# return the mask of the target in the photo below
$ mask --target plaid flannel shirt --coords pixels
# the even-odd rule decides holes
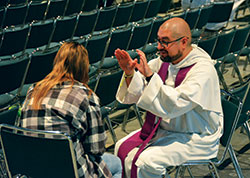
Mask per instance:
[[[21,127],[39,130],[59,131],[74,135],[79,132],[78,139],[73,142],[77,161],[78,173],[80,178],[87,177],[111,177],[111,174],[101,157],[105,150],[105,142],[107,138],[105,133],[100,110],[99,99],[93,92],[89,97],[89,90],[81,83],[76,81],[74,85],[71,88],[71,82],[64,82],[60,85],[54,86],[43,100],[41,104],[41,109],[37,110],[33,110],[31,107],[33,100],[31,97],[34,85],[30,88],[27,94],[26,100],[23,106],[20,123]]]

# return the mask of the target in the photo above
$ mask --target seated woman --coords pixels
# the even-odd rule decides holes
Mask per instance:
[[[87,85],[89,78],[88,76],[89,66],[88,52],[83,46],[75,42],[65,42],[60,48],[54,60],[54,66],[52,71],[42,80],[32,86],[31,87],[28,92],[22,110],[21,118],[20,122],[21,126],[26,128],[40,130],[59,131],[67,133],[76,138],[73,140],[77,163],[79,177],[113,177],[120,178],[122,169],[120,160],[115,156],[110,154],[104,153],[105,149],[105,142],[107,138],[103,124],[100,110],[99,99],[91,89]]]

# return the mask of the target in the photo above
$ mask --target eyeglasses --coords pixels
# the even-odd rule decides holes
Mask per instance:
[[[185,37],[187,36],[182,36],[182,37],[179,38],[175,40],[171,41],[167,41],[161,40],[157,38],[156,41],[157,43],[158,41],[161,45],[161,46],[165,47],[163,46],[168,47],[168,45],[174,42],[175,42],[179,41]],[[188,38],[189,37],[187,37],[187,38]]]

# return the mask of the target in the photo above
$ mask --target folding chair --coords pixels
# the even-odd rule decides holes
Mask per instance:
[[[146,22],[134,23],[132,30],[132,33],[130,38],[129,45],[127,49],[131,50],[133,49],[137,49],[142,47],[146,44],[147,44],[149,37],[152,24],[151,20]]]
[[[186,10],[180,9],[181,10],[170,11],[167,15],[171,16],[169,17],[171,18],[176,17],[183,18],[185,21],[186,15]]]
[[[4,124],[15,125],[17,124],[18,112],[20,107],[18,106],[20,105],[16,105],[12,107],[7,110],[1,111],[0,114],[0,124]]]
[[[98,8],[99,0],[85,0],[82,10],[84,12],[92,11],[93,10],[97,10]]]
[[[41,80],[47,76],[52,70],[53,69],[53,65],[54,59],[59,48],[59,46],[56,46],[56,47],[45,49],[47,50],[41,50],[33,51],[31,55],[30,62],[25,78],[22,89],[19,94],[18,97],[21,103],[22,102],[23,102],[26,96],[28,90],[31,85],[32,84],[37,82]],[[15,90],[10,93],[14,95],[19,91]]]
[[[196,26],[193,30],[192,33],[192,37],[195,38],[199,38],[201,35],[205,30],[206,25],[208,21],[209,17],[213,7],[213,4],[209,4],[211,5],[201,6],[200,9],[200,13]]]
[[[3,7],[0,7],[0,29],[2,29],[2,27],[4,20],[7,8]]]
[[[221,1],[215,2],[213,3],[213,7],[209,17],[207,26],[205,27],[209,30],[213,30],[217,31],[222,29],[223,28],[227,27],[227,26],[229,22],[230,16],[234,2],[234,1],[229,0],[231,1]],[[215,25],[219,23],[222,23],[222,25]]]
[[[19,102],[19,98],[18,98],[22,88],[27,71],[30,60],[30,56],[28,55],[24,55],[14,60],[8,59],[10,60],[2,61],[0,63],[0,83],[1,81],[0,90],[0,111],[2,111],[8,109],[11,105],[20,103]],[[9,93],[12,91],[16,89],[18,89],[15,96]]]
[[[39,178],[52,177],[67,177],[78,178],[77,166],[73,143],[71,138],[68,134],[57,131],[44,131],[34,130],[23,128],[18,127],[5,124],[1,124],[0,127],[0,139],[7,171],[9,177],[19,176],[20,177],[22,176]]]
[[[243,85],[237,88],[236,88],[229,91],[234,94],[234,95],[239,97],[242,101],[243,105],[242,110],[237,126],[237,128],[243,126],[243,127],[246,131],[250,142],[250,128],[248,122],[250,118],[250,79],[248,79],[248,81]]]
[[[109,117],[110,114],[116,112],[116,111],[126,109],[128,113],[131,106],[133,109],[135,113],[140,124],[142,125],[143,121],[142,122],[141,116],[137,107],[135,104],[130,105],[124,104],[119,103],[116,99],[115,97],[123,72],[121,69],[118,70],[108,74],[105,74],[101,75],[99,79],[89,84],[90,86],[94,86],[94,91],[100,99],[101,107],[101,112],[107,127],[111,134],[114,143],[116,143],[117,139],[116,135],[114,131],[114,127],[121,123],[125,126],[126,122],[127,119],[125,118],[121,120],[116,120]]]
[[[160,8],[159,13],[167,13],[171,6],[172,0],[162,0],[162,2]]]
[[[179,165],[177,168],[175,178],[183,176],[186,167],[187,169],[188,167],[188,171],[191,177],[193,177],[191,170],[189,166],[206,165],[208,165],[213,177],[219,177],[219,175],[216,166],[217,165],[221,164],[225,159],[227,153],[229,153],[230,157],[232,161],[236,172],[239,178],[243,178],[243,175],[234,151],[232,147],[231,142],[232,136],[236,128],[240,115],[242,108],[242,102],[236,97],[229,93],[226,93],[222,92],[227,95],[222,97],[221,102],[222,100],[222,105],[224,116],[224,129],[222,137],[220,139],[221,146],[223,146],[223,152],[221,158],[217,157],[212,159],[202,160],[196,160],[188,161],[183,164]],[[229,95],[231,97],[235,98],[235,101],[237,101],[237,105],[227,100],[225,97]]]
[[[216,42],[215,48],[212,55],[211,54],[212,59],[216,60],[217,62],[217,72],[220,71],[223,75],[223,71],[221,67],[223,62],[223,60],[225,57],[229,52],[233,39],[235,34],[235,30],[234,29],[230,29],[228,30],[220,31],[218,34],[218,38]],[[228,87],[224,79],[225,78],[220,78],[222,84],[224,89],[227,90],[228,90]]]
[[[80,11],[81,11],[84,4],[85,0],[68,0],[66,5],[65,14],[63,15],[67,16],[80,13]]]
[[[77,20],[77,16],[75,15],[71,16],[58,17],[55,21],[55,28],[53,32],[53,36],[52,37],[51,42],[60,42],[74,38],[73,37],[73,35]]]
[[[123,49],[126,50],[128,46],[130,35],[131,37],[132,29],[132,25],[128,25],[128,26],[121,27],[123,26],[117,27],[117,28],[112,30],[108,39],[106,49],[104,53],[105,57],[103,60],[103,61],[98,62],[94,65],[97,69],[100,65],[100,69],[103,70],[112,70],[115,68],[119,67],[117,59],[114,57],[114,53],[117,48]]]
[[[125,3],[121,3],[117,5],[117,9],[118,7],[114,21],[113,27],[122,26],[122,25],[126,25],[128,24],[132,14],[132,11],[134,7],[134,3],[132,2],[129,2]]]
[[[200,9],[198,8],[194,8],[196,9],[187,9],[185,20],[188,24],[192,32],[194,29],[195,29],[198,22],[199,17],[200,13]]]
[[[149,18],[156,17],[159,11],[161,6],[162,0],[149,0],[149,3],[147,8],[146,13],[144,18],[148,19]]]
[[[52,19],[47,19],[49,20],[45,20],[36,22],[35,21],[30,24],[31,29],[30,30],[28,38],[27,46],[26,47],[26,52],[28,49],[43,47],[41,46],[48,45],[51,40],[55,26],[55,21]],[[31,50],[33,51],[35,49]]]
[[[250,24],[246,24],[248,25],[241,26],[237,26],[235,27],[235,31],[236,31],[230,48],[229,53],[230,54],[226,55],[222,62],[223,65],[233,64],[233,69],[232,76],[234,76],[234,72],[236,72],[239,80],[235,83],[233,85],[241,84],[240,85],[244,83],[242,76],[238,67],[238,63],[241,51],[244,47],[246,41],[249,34],[250,28]]]
[[[87,38],[85,46],[88,51],[89,59],[90,64],[93,65],[94,63],[102,61],[105,56],[105,51],[109,37],[109,33],[97,33],[99,34],[95,34],[91,35]]]
[[[117,9],[116,6],[108,6],[110,7],[106,7],[102,8],[102,6],[99,10],[96,24],[94,28],[94,31],[110,31],[113,26],[114,21],[116,14]]]
[[[27,39],[29,30],[30,29],[29,25],[24,25],[22,28],[21,26],[10,28],[6,28],[3,30],[3,34],[2,39],[0,46],[0,56],[11,55],[15,55],[13,54],[21,52],[23,53],[26,48]]]
[[[44,18],[45,13],[47,9],[48,3],[48,1],[34,2],[36,1],[30,1],[28,5],[28,10],[27,15],[25,21],[25,23],[31,23],[33,20],[38,21],[43,20]]]
[[[9,0],[8,3],[9,4],[14,5],[25,4],[29,1],[27,0],[17,0],[19,1],[15,0]]]
[[[137,1],[134,1],[134,6],[132,14],[130,20],[130,22],[137,22],[143,20],[146,14],[146,12],[149,2],[149,0],[141,0]]]
[[[59,16],[64,16],[64,14],[66,6],[67,1],[65,0],[49,0],[48,3],[47,9],[45,14],[44,19],[57,18]]]
[[[249,34],[246,42],[245,45],[240,54],[240,56],[246,56],[246,60],[245,60],[243,69],[245,72],[248,63],[250,63],[250,34]]]
[[[6,13],[4,18],[2,27],[4,28],[7,27],[19,25],[23,25],[24,24],[27,13],[27,5],[23,4],[17,5],[11,5],[9,4],[6,8]]]
[[[212,56],[216,46],[216,44],[218,37],[218,33],[214,33],[216,34],[206,37],[206,36],[199,39],[198,42],[198,46],[202,48],[204,50],[211,56]]]
[[[76,26],[74,30],[74,37],[82,37],[89,34],[93,34],[91,33],[95,30],[94,29],[97,19],[98,15],[98,11],[96,10],[92,10],[94,11],[87,12],[83,12],[81,11],[77,16],[77,21]],[[89,25],[86,25],[87,24]]]
[[[134,50],[137,49],[141,49],[143,52],[146,47],[147,42],[148,43],[149,38],[153,23],[151,22],[153,21],[147,21],[145,22],[135,23],[133,24],[132,33],[129,40],[128,51],[132,58],[133,58],[138,55],[137,54]]]

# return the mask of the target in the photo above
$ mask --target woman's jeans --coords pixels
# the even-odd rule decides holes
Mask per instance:
[[[102,157],[102,158],[107,165],[109,169],[113,176],[111,177],[114,178],[121,178],[122,176],[122,167],[121,160],[116,156],[112,154],[108,153],[104,153]]]

